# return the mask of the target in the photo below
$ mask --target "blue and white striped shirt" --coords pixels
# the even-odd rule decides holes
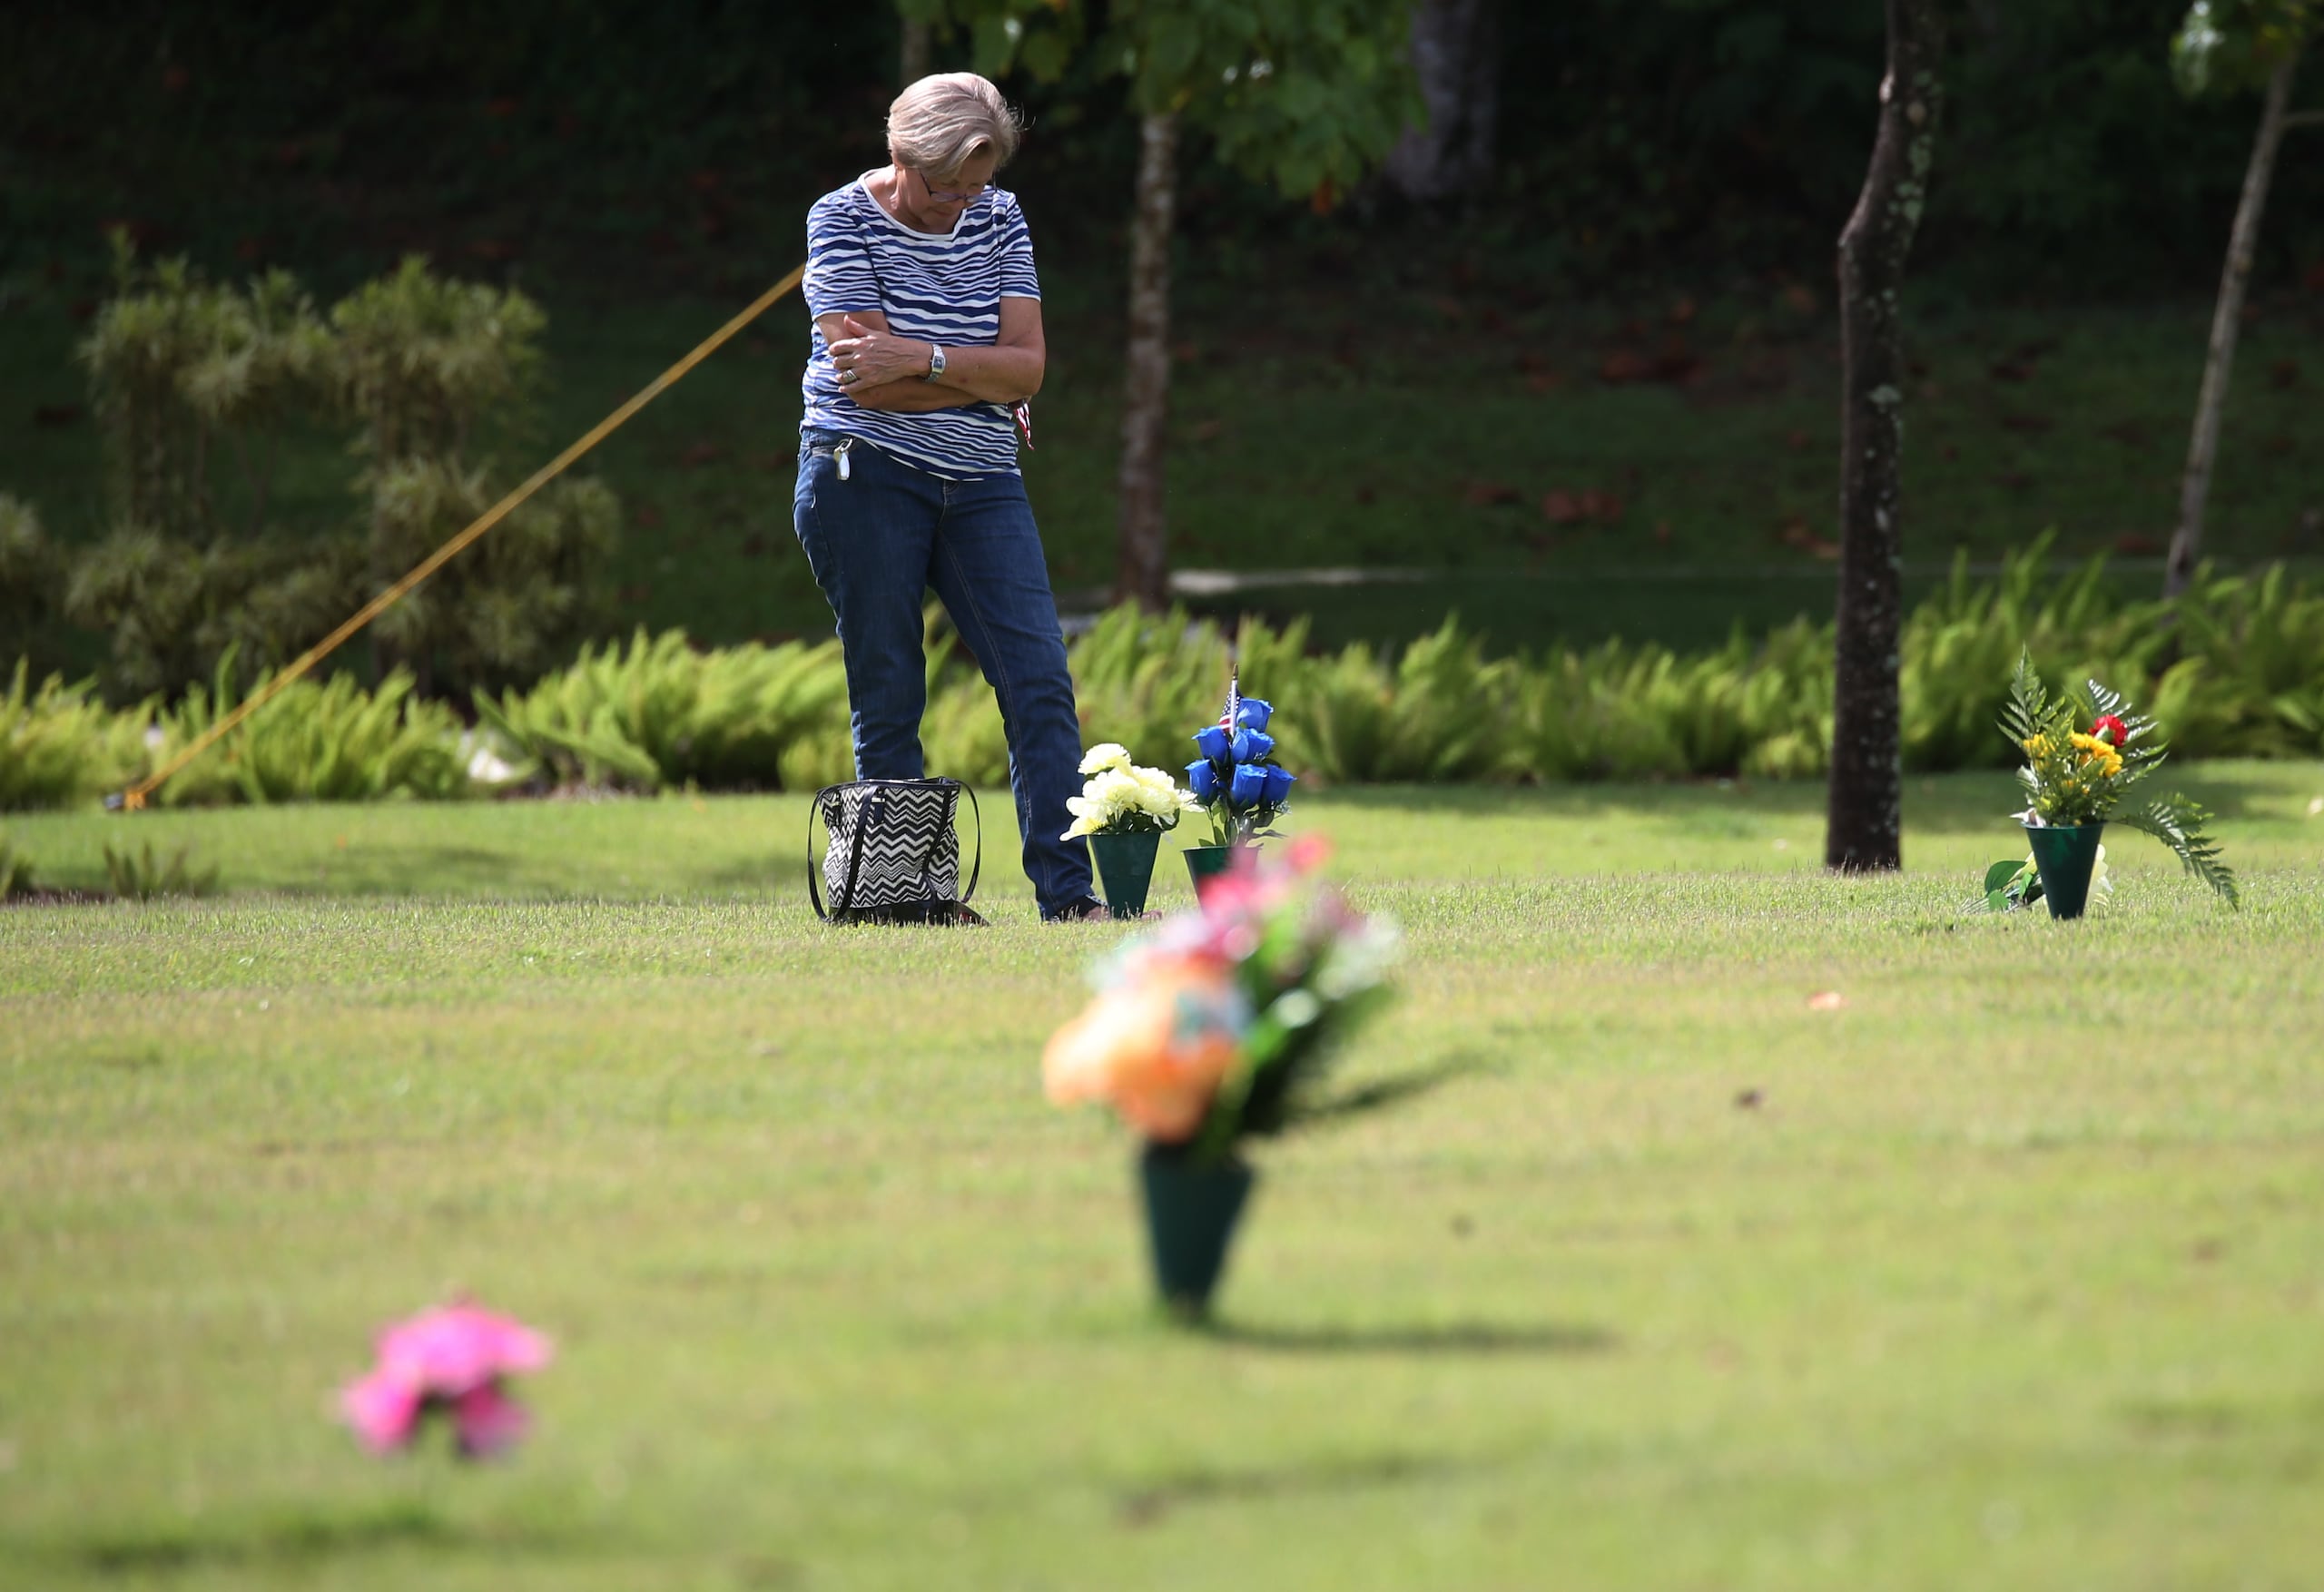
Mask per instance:
[[[950,347],[994,345],[998,341],[1001,298],[1039,299],[1029,235],[1014,194],[990,188],[966,206],[950,235],[925,234],[906,227],[881,207],[859,179],[815,201],[808,216],[808,261],[802,289],[811,318],[839,312],[883,311],[893,334]],[[1017,432],[1009,407],[983,402],[922,414],[889,413],[860,408],[845,396],[820,327],[815,327],[803,383],[803,428],[856,436],[935,476],[956,480],[1017,473]]]

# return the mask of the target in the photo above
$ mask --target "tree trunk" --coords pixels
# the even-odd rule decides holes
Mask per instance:
[[[1905,261],[1923,211],[1941,103],[1942,0],[1886,0],[1888,56],[1876,142],[1859,201],[1840,238],[1838,268],[1843,339],[1844,385],[1840,583],[1837,599],[1834,732],[1827,811],[1826,866],[1845,871],[1894,870],[1901,866],[1901,782],[1899,664],[1901,536],[1898,519],[1904,369],[1900,304]]]
[[[2220,425],[2240,328],[2240,318],[2278,148],[2282,137],[2297,56],[2294,53],[2273,72],[2267,87],[2260,123],[2230,234],[2230,245],[2219,291],[2182,486],[2179,518],[2166,563],[2164,597],[2177,597],[2186,588],[2200,554],[2208,493],[2216,456]]]
[[[931,28],[928,22],[906,19],[901,22],[900,61],[900,84],[906,87],[931,73],[932,57]]]
[[[1410,56],[1427,110],[1426,126],[1408,126],[1384,164],[1388,182],[1406,199],[1436,203],[1480,190],[1491,177],[1499,84],[1498,0],[1420,0],[1411,16]]]
[[[1132,238],[1122,460],[1119,477],[1118,598],[1134,600],[1149,611],[1163,608],[1167,603],[1167,545],[1164,502],[1165,443],[1169,374],[1169,260],[1174,219],[1178,115],[1174,112],[1143,115]]]

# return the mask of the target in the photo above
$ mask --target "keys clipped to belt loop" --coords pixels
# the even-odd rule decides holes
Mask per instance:
[[[852,437],[838,443],[833,451],[839,480],[845,481],[850,479],[852,464],[850,454],[854,442]]]

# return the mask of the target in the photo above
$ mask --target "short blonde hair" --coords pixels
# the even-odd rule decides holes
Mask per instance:
[[[980,152],[992,153],[996,170],[1006,164],[1017,150],[1022,124],[995,85],[981,75],[964,72],[928,75],[909,85],[891,104],[885,126],[891,157],[901,164],[927,175],[950,179]]]

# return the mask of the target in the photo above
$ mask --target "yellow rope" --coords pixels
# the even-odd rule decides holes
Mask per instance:
[[[159,769],[107,804],[129,811],[143,810],[153,791],[478,538],[800,283],[805,270],[803,263],[751,304],[390,586],[387,588]]]

